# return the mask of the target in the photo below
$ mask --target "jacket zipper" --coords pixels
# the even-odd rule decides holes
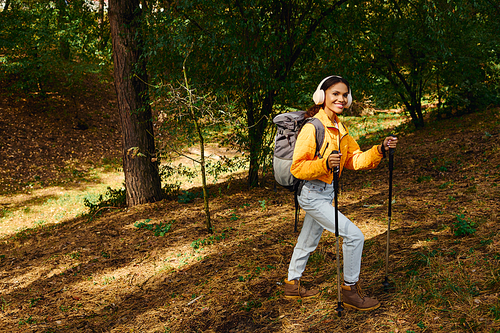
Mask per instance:
[[[349,134],[347,133],[345,134],[343,134],[340,138],[338,144],[338,150],[340,154],[341,152],[341,148],[340,144],[342,139]],[[339,136],[340,134],[340,129],[335,127],[334,128],[339,132]],[[327,143],[327,148],[328,146],[328,141]],[[325,150],[326,152],[326,147]]]

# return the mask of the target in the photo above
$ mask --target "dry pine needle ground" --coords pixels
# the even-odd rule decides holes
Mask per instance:
[[[205,233],[203,204],[199,198],[188,204],[167,201],[126,209],[103,211],[101,215],[90,221],[83,216],[55,225],[45,225],[32,232],[4,236],[0,245],[0,332],[382,332],[496,332],[500,330],[500,305],[498,298],[500,287],[500,240],[498,222],[500,169],[499,148],[500,126],[499,109],[493,109],[483,113],[429,123],[427,128],[418,132],[402,131],[394,169],[394,195],[389,274],[393,288],[384,292],[381,283],[384,278],[387,219],[387,161],[383,161],[377,170],[345,173],[341,178],[340,209],[361,228],[366,238],[362,269],[365,291],[383,301],[380,309],[367,313],[346,310],[339,319],[335,310],[337,304],[335,236],[325,232],[318,248],[311,256],[303,279],[305,284],[321,286],[322,298],[309,301],[288,301],[283,298],[283,281],[297,235],[293,233],[293,195],[279,188],[275,191],[269,178],[267,187],[247,190],[242,174],[234,180],[213,187],[210,205],[216,233],[212,235]],[[172,224],[165,236],[155,236],[153,231],[137,227],[140,222],[157,225]]]

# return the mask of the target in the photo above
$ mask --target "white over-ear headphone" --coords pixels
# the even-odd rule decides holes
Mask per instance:
[[[313,95],[313,100],[317,106],[318,105],[323,104],[325,100],[325,91],[321,89],[321,87],[326,80],[333,77],[341,78],[340,76],[335,75],[327,77],[321,81]],[[350,107],[350,106],[352,102],[352,97],[351,90],[349,87],[348,100],[346,106],[346,108]]]

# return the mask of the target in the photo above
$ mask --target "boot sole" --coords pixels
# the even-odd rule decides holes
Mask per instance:
[[[368,308],[359,308],[350,304],[349,304],[343,302],[344,307],[345,307],[360,311],[369,311],[374,310],[380,307],[380,303],[372,307]]]
[[[305,300],[315,298],[321,295],[320,294],[319,292],[318,294],[311,296],[307,297],[295,296],[284,295],[285,298],[288,299],[292,300],[301,299]]]

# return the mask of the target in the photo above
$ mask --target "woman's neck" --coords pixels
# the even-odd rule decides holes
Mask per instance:
[[[336,118],[335,113],[331,110],[327,108],[324,108],[324,111],[327,116],[331,121],[333,123],[335,123],[336,122]]]

